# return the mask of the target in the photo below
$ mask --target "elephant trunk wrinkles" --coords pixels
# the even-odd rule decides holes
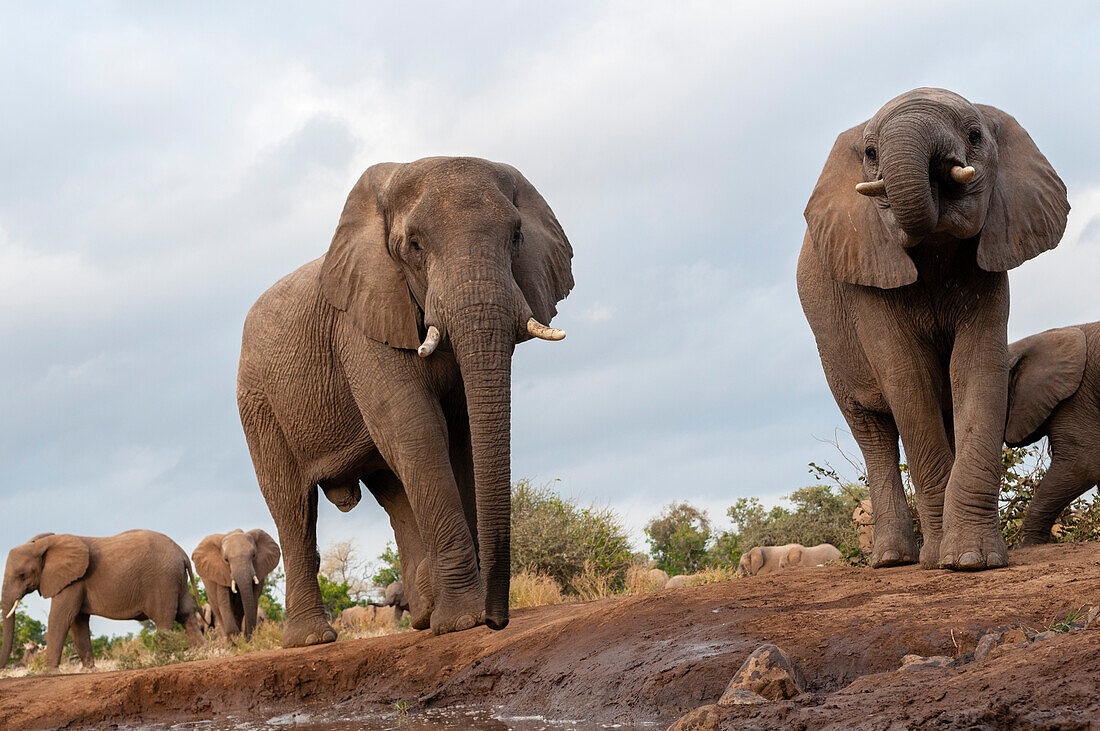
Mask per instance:
[[[495,280],[487,282],[468,282],[460,289],[476,292],[476,302],[460,305],[452,311],[452,341],[464,384],[469,417],[476,497],[478,545],[481,575],[486,587],[486,624],[493,629],[501,629],[508,624],[508,603],[510,571],[510,425],[511,358],[515,343],[517,315],[512,306],[509,288]]]
[[[2,595],[3,599],[0,603],[0,610],[2,610],[2,615],[0,619],[3,623],[3,635],[2,648],[0,648],[0,667],[7,666],[13,646],[16,617],[14,614],[10,617],[8,615],[18,597],[10,595],[8,591],[4,591]]]
[[[914,123],[899,129],[892,135],[888,145],[884,145],[881,152],[882,172],[891,208],[901,228],[912,238],[921,238],[933,232],[939,223],[939,210],[938,201],[932,187],[931,169],[933,162],[933,146],[930,138],[931,132],[919,124]]]
[[[236,582],[239,596],[243,606],[242,631],[246,638],[250,636],[256,624],[258,595],[260,587],[253,582],[254,571],[249,564],[241,570],[233,572],[233,577]]]

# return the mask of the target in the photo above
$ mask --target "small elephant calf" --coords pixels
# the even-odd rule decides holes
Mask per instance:
[[[841,557],[841,553],[834,545],[827,543],[823,543],[812,547],[805,547],[797,544],[784,555],[780,557],[779,569],[798,566],[809,567],[822,566],[831,561],[838,561]]]
[[[1100,482],[1100,321],[1088,324],[1049,330],[1012,343],[1008,351],[1011,370],[1005,442],[1014,447],[1029,445],[1048,436],[1052,457],[1050,468],[1036,489],[1021,528],[1023,545],[1049,542],[1054,521],[1071,502]]]
[[[841,556],[840,551],[831,544],[825,543],[809,548],[796,543],[779,546],[763,546],[755,547],[742,555],[737,571],[737,575],[749,575],[768,574],[787,568],[801,566],[820,566],[830,561],[838,560]]]

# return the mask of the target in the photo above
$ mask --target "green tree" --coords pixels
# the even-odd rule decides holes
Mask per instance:
[[[385,588],[390,584],[401,579],[399,555],[392,542],[388,542],[384,550],[378,558],[380,565],[377,571],[372,575],[371,579],[372,583],[379,587]]]
[[[347,582],[336,582],[330,579],[323,574],[318,574],[318,579],[325,611],[327,617],[330,621],[334,620],[343,610],[356,604],[349,595],[349,586]]]
[[[744,551],[756,546],[798,543],[808,546],[831,542],[845,553],[858,555],[858,528],[852,520],[852,512],[866,494],[863,488],[853,485],[850,493],[838,494],[830,485],[818,484],[798,489],[788,496],[792,509],[781,506],[765,509],[757,498],[740,498],[726,512],[734,524],[740,539],[740,546]]]
[[[657,566],[671,575],[694,573],[706,567],[711,533],[710,521],[706,513],[685,502],[667,504],[658,515],[649,521],[644,530],[651,553]]]
[[[540,573],[550,576],[568,593],[576,595],[580,591],[576,581],[584,574],[605,577],[612,590],[625,586],[625,577],[633,556],[628,536],[618,517],[610,508],[579,507],[573,499],[564,499],[547,485],[537,487],[525,479],[517,482],[512,488],[511,541],[511,568],[513,575],[521,572]]]
[[[285,611],[283,606],[275,595],[275,588],[278,583],[285,580],[285,573],[280,569],[268,576],[264,584],[263,590],[259,598],[258,603],[263,610],[269,620],[275,622],[281,622],[285,617]]]
[[[24,653],[24,644],[31,641],[41,646],[45,644],[46,625],[21,611],[17,611],[14,616],[15,625],[12,652],[12,658],[17,661],[21,661]],[[3,622],[12,621],[4,618]]]

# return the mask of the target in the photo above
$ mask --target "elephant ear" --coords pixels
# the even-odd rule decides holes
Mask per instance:
[[[762,549],[757,548],[750,551],[749,558],[749,565],[753,574],[757,573],[764,567],[764,555]]]
[[[392,256],[388,244],[388,223],[382,201],[389,182],[401,165],[396,163],[382,163],[369,167],[350,192],[321,270],[320,279],[322,294],[333,307],[346,313],[356,327],[371,339],[399,348],[416,349],[420,345],[418,308],[399,264]]]
[[[1010,346],[1010,377],[1008,415],[1004,442],[1012,445],[1024,444],[1036,432],[1058,404],[1076,392],[1082,381],[1086,363],[1087,344],[1084,332],[1075,326],[1046,331],[1018,341]]]
[[[281,555],[279,546],[271,536],[261,529],[254,529],[247,532],[252,539],[256,547],[256,555],[254,564],[258,577],[263,581],[278,565]]]
[[[862,167],[864,123],[841,134],[836,141],[804,212],[809,234],[820,262],[832,279],[842,282],[888,289],[910,284],[917,280],[916,266],[904,249],[909,238],[898,228],[886,224],[874,199],[857,193],[855,188],[863,179]]]
[[[1064,183],[1028,134],[1011,115],[991,106],[977,105],[993,132],[998,148],[998,166],[985,223],[981,232],[977,254],[978,266],[987,271],[1007,271],[1040,254],[1057,246],[1064,232],[1070,207]]]
[[[222,555],[222,542],[225,534],[211,534],[201,541],[192,554],[192,559],[198,573],[205,583],[212,582],[222,586],[230,586],[232,579],[229,568]]]
[[[43,556],[43,565],[39,587],[39,593],[45,598],[52,598],[68,585],[84,576],[88,568],[90,555],[88,547],[84,542],[72,535],[58,535],[48,534],[35,540],[36,545],[40,544],[44,547]]]
[[[804,547],[800,546],[796,546],[789,549],[786,556],[788,565],[800,566],[802,562],[802,555]]]
[[[571,245],[551,208],[531,183],[516,168],[500,164],[514,178],[516,185],[514,202],[520,214],[522,241],[513,258],[513,275],[529,306],[535,319],[547,325],[557,313],[556,304],[566,297],[574,285],[571,264],[573,252]]]

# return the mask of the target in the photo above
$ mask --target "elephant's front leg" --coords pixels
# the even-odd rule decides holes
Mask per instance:
[[[1001,458],[1007,407],[1009,370],[1006,332],[1002,320],[999,326],[978,319],[957,331],[950,364],[956,454],[944,501],[943,534],[940,546],[940,565],[945,568],[971,570],[1000,567],[1008,564],[1007,547],[999,528],[998,500],[1002,470]]]
[[[82,581],[70,585],[54,596],[52,600],[48,619],[46,657],[47,668],[54,669],[58,668],[67,636],[79,612],[83,598],[83,592]]]
[[[208,599],[215,613],[215,625],[222,636],[228,638],[240,633],[240,625],[236,618],[230,593],[230,588],[216,584],[212,584],[208,592]]]
[[[94,667],[94,655],[90,632],[90,619],[89,615],[82,613],[78,613],[71,626],[71,631],[75,648],[83,666],[90,669]]]

